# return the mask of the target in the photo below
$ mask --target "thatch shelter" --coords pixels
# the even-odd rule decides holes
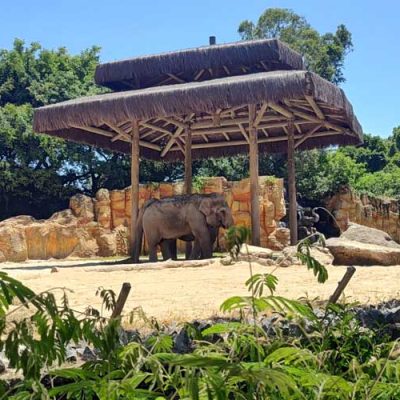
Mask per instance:
[[[95,75],[95,83],[107,87],[115,91],[136,89],[173,84],[208,80],[231,76],[244,75],[261,72],[277,70],[300,70],[304,69],[302,56],[277,39],[264,39],[260,40],[247,41],[208,46],[140,57],[102,64],[97,67]]]
[[[185,186],[187,194],[191,192],[192,158],[201,158],[207,156],[227,156],[240,153],[250,154],[252,236],[254,244],[259,244],[260,230],[259,218],[258,157],[259,152],[283,152],[288,154],[289,199],[290,205],[289,217],[292,243],[297,242],[297,215],[294,161],[295,150],[335,145],[359,144],[362,140],[362,130],[343,91],[315,74],[302,70],[292,70],[298,66],[302,67],[301,59],[286,46],[276,41],[243,42],[216,47],[221,54],[213,53],[213,45],[200,51],[191,50],[112,63],[106,67],[99,66],[96,76],[98,81],[116,89],[115,82],[134,82],[139,86],[149,86],[152,81],[160,83],[161,75],[186,68],[193,78],[193,68],[205,69],[212,63],[213,71],[217,71],[216,65],[225,65],[229,60],[228,54],[232,54],[231,62],[242,65],[249,53],[248,65],[257,65],[256,60],[263,57],[261,47],[272,60],[269,65],[286,65],[286,70],[251,73],[207,80],[163,85],[81,98],[36,109],[34,116],[34,129],[39,132],[132,155],[132,227],[136,220],[138,201],[138,174],[140,157],[165,161],[185,160]],[[196,63],[192,61],[193,54],[197,56]],[[279,51],[265,50],[273,47]],[[147,59],[149,73],[145,68]]]

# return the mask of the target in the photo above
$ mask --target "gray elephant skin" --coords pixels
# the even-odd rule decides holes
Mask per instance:
[[[216,194],[195,194],[191,195],[176,196],[160,199],[152,199],[146,202],[140,210],[138,216],[136,228],[136,239],[134,255],[134,262],[138,262],[141,248],[143,232],[145,234],[149,249],[149,260],[153,262],[157,260],[157,246],[161,244],[163,240],[194,237],[194,248],[201,256],[201,258],[208,258],[212,257],[212,246],[210,234],[210,228],[216,228],[221,227],[228,228],[233,225],[233,220],[231,211],[222,195]],[[191,258],[195,255],[193,251]]]
[[[163,239],[160,245],[162,252],[163,260],[174,259],[172,260],[177,260],[177,239]],[[201,249],[199,247],[198,243],[192,247],[191,242],[190,247],[186,247],[186,255],[186,259],[201,259],[202,257]],[[218,237],[219,227],[208,226],[208,228],[210,235],[211,248],[214,249],[214,244]],[[177,238],[182,241],[189,242],[194,241],[194,235],[187,235]],[[188,249],[190,253],[187,253]]]

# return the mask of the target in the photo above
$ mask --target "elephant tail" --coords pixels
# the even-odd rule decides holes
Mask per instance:
[[[143,217],[146,207],[144,206],[139,210],[135,231],[135,241],[134,246],[133,259],[134,263],[138,263],[142,247],[143,229]]]

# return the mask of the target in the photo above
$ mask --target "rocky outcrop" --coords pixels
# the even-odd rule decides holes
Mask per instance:
[[[125,255],[129,254],[129,239],[131,212],[130,200],[132,195],[130,188],[110,191],[101,188],[94,198],[80,194],[71,197],[68,209],[56,213],[47,220],[36,220],[28,215],[11,218],[0,223],[0,261],[23,261],[27,259],[39,259]],[[261,246],[279,250],[283,249],[289,242],[289,233],[287,229],[278,227],[278,222],[286,213],[283,195],[283,180],[269,177],[259,177],[260,191]],[[250,183],[248,178],[238,182],[228,182],[224,177],[203,178],[195,189],[201,193],[219,193],[224,195],[228,204],[232,208],[234,221],[238,225],[250,226]],[[140,185],[139,198],[139,207],[148,199],[183,194],[183,182],[168,183]],[[224,248],[224,233],[221,229],[219,240],[220,247]],[[181,250],[185,249],[181,243]]]
[[[356,223],[365,226],[378,229],[383,231],[390,235],[395,241],[400,242],[400,201],[393,199],[375,197],[364,194],[358,195],[346,187],[342,187],[337,194],[325,200],[326,208],[333,213],[338,224],[342,231],[346,231],[350,223]]]
[[[400,245],[395,242],[387,233],[373,228],[370,228],[356,224],[351,224],[348,229],[338,238],[331,238],[326,241],[326,245],[334,257],[334,263],[342,265],[382,265],[386,266],[393,265],[400,265]]]

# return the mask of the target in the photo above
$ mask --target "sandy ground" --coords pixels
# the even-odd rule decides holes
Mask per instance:
[[[110,288],[118,292],[123,282],[130,282],[133,288],[124,311],[126,312],[140,305],[146,314],[165,322],[174,320],[179,321],[207,318],[220,314],[219,307],[226,298],[235,295],[243,295],[247,293],[244,283],[249,276],[248,264],[242,262],[229,266],[224,266],[217,262],[212,265],[194,268],[190,267],[183,268],[100,272],[93,269],[108,268],[104,260],[68,261],[48,261],[0,264],[0,269],[19,279],[36,292],[62,286],[74,291],[69,294],[70,304],[73,308],[83,310],[88,306],[100,307],[101,300],[94,295],[98,287]],[[344,294],[348,301],[358,301],[362,303],[375,303],[393,298],[399,298],[400,266],[378,267],[358,267]],[[311,299],[327,299],[333,292],[347,267],[333,266],[328,267],[329,279],[325,284],[318,284],[311,271],[307,270],[305,266],[293,266],[288,268],[281,268],[274,272],[279,278],[277,294],[291,298],[307,297]],[[270,272],[273,267],[264,267],[254,264],[254,272]],[[52,266],[57,266],[58,272],[51,272]]]

